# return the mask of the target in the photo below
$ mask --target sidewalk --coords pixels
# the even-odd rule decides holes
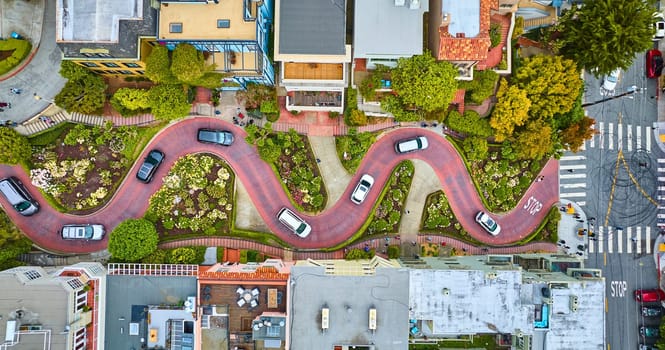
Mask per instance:
[[[586,259],[588,258],[588,249],[589,239],[596,239],[598,235],[593,238],[589,238],[595,234],[594,229],[594,225],[590,224],[585,213],[577,203],[566,199],[560,199],[560,208],[561,218],[558,227],[558,236],[559,240],[557,244],[559,253],[575,256]]]

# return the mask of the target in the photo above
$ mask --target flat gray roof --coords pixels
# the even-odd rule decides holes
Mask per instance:
[[[544,336],[544,343],[542,347],[534,342],[533,350],[554,349],[564,349],[595,350],[604,348],[605,330],[605,282],[603,278],[598,280],[587,280],[569,284],[567,289],[552,288],[551,293],[553,302],[549,332]],[[571,308],[571,297],[576,297],[578,309],[574,312]]]
[[[355,276],[325,275],[325,267],[294,266],[291,270],[291,308],[288,312],[291,319],[291,350],[333,349],[335,345],[365,345],[374,344],[377,349],[408,350],[408,288],[409,274],[406,268],[376,268],[376,275]],[[325,307],[329,308],[329,329],[324,332],[321,327],[321,310]],[[374,332],[369,330],[369,308],[375,308],[377,313],[377,326]]]
[[[404,6],[395,6],[395,0],[364,0],[355,1],[354,40],[353,44],[354,58],[390,58],[409,57],[423,53],[423,13],[428,10],[428,1],[420,1],[420,8],[415,10],[409,9],[408,3]]]
[[[280,0],[279,34],[279,54],[285,54],[345,55],[346,12],[344,0]]]
[[[2,298],[0,298],[0,322],[0,341],[5,341],[8,320],[18,320],[21,325],[37,324],[42,326],[44,330],[51,330],[50,345],[50,350],[65,350],[67,337],[57,335],[65,331],[65,327],[68,323],[69,306],[69,292],[62,286],[63,280],[53,279],[49,275],[42,280],[38,280],[24,284],[16,278],[13,273],[2,273],[0,277],[0,282]],[[42,349],[44,346],[45,334],[39,334],[29,335],[21,334],[19,343],[8,348],[14,350],[25,350]],[[28,267],[44,273],[43,269]],[[22,314],[17,314],[17,310],[21,310]]]
[[[105,349],[141,349],[140,338],[148,339],[148,330],[146,329],[147,315],[146,307],[150,305],[171,304],[178,304],[179,301],[184,300],[189,296],[197,296],[197,282],[196,277],[169,277],[146,276],[110,275],[107,278],[106,307],[105,332]],[[140,323],[139,335],[129,335],[129,326],[131,322]]]
[[[411,318],[421,320],[432,320],[432,334],[439,334],[512,333],[517,329],[527,330],[533,328],[534,314],[534,305],[523,305],[520,299],[521,283],[521,272],[514,270],[505,271],[497,270],[493,272],[473,270],[421,270],[415,269],[410,271],[409,292],[410,296]]]
[[[456,33],[464,33],[466,38],[472,38],[478,36],[480,29],[480,4],[481,0],[465,0],[461,1],[457,0],[442,0],[442,15],[448,13],[450,16],[450,23],[448,27],[448,31],[451,35],[455,36]]]
[[[156,37],[157,10],[151,7],[149,0],[122,0],[114,1],[92,0],[77,1],[69,0],[58,0],[56,20],[58,45],[66,58],[85,58],[81,53],[81,49],[107,50],[110,56],[116,58],[138,58],[138,40],[139,36]],[[112,12],[121,7],[118,13]]]

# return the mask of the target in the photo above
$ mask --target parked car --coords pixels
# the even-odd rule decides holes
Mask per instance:
[[[398,153],[407,153],[419,150],[423,150],[428,148],[428,141],[426,137],[422,136],[419,136],[414,138],[401,140],[395,143],[395,151]]]
[[[647,317],[653,317],[660,316],[662,313],[662,307],[658,306],[643,306],[641,309],[642,316]]]
[[[371,175],[367,174],[363,174],[351,195],[351,201],[357,204],[361,204],[365,199],[367,195],[374,183],[374,179]]]
[[[658,50],[652,49],[647,52],[646,56],[646,60],[647,78],[656,78],[661,76],[663,68],[663,60],[662,53]]]
[[[620,69],[616,69],[606,76],[605,77],[602,84],[602,88],[607,91],[614,91],[618,82],[620,78],[621,71]]]
[[[640,334],[641,335],[645,337],[658,337],[659,335],[659,330],[657,327],[653,327],[641,326],[639,330]]]
[[[288,208],[282,208],[277,215],[278,220],[284,225],[288,228],[294,233],[301,238],[306,238],[311,232],[311,226],[299,217]]]
[[[489,233],[494,236],[496,236],[500,233],[501,229],[499,225],[487,214],[481,211],[476,214],[475,220]]]
[[[4,179],[0,180],[0,193],[2,193],[13,208],[20,214],[24,216],[31,216],[39,211],[39,204],[30,194],[22,182],[17,177],[9,177]]]
[[[655,33],[653,36],[652,40],[654,41],[658,41],[663,38],[665,37],[665,16],[661,13],[657,12],[653,14],[654,20],[655,21],[653,24],[654,29]]]
[[[105,231],[104,226],[100,224],[71,224],[69,225],[65,225],[61,230],[61,235],[63,239],[88,240],[100,240],[103,238]]]
[[[155,149],[150,151],[143,161],[136,175],[139,180],[148,184],[152,179],[156,171],[159,166],[163,161],[165,156],[163,152]]]
[[[657,302],[665,299],[665,292],[659,289],[652,289],[648,290],[644,289],[637,289],[634,293],[635,300],[641,302]]]
[[[658,349],[651,345],[640,344],[639,346],[639,350],[658,350]]]
[[[210,143],[217,144],[225,146],[230,146],[234,141],[234,137],[232,133],[226,130],[206,129],[198,129],[198,134],[197,141],[204,143]]]

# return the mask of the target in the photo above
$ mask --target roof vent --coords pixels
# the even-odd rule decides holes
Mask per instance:
[[[325,330],[329,328],[329,309],[327,308],[322,308],[321,313],[321,324],[322,330]]]
[[[369,329],[372,330],[376,330],[377,324],[377,310],[374,308],[370,308],[369,311]]]
[[[410,0],[410,2],[409,9],[414,10],[420,9],[420,0]]]
[[[570,307],[571,311],[576,312],[578,308],[578,297],[574,295],[571,295],[570,298]]]
[[[395,0],[394,3],[395,6],[405,6],[405,0]]]
[[[450,294],[450,290],[448,288],[444,288],[442,289],[442,293],[444,296],[448,296]]]

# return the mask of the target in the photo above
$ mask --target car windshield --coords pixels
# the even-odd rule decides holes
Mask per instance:
[[[488,216],[486,216],[486,222],[487,226],[492,228],[496,226],[496,224],[493,220],[493,219]]]
[[[296,230],[298,234],[302,234],[305,229],[306,229],[306,225],[303,223],[296,229],[298,230]]]
[[[23,201],[15,205],[14,206],[15,209],[20,212],[24,211],[30,207],[31,205],[31,203],[27,201]]]

